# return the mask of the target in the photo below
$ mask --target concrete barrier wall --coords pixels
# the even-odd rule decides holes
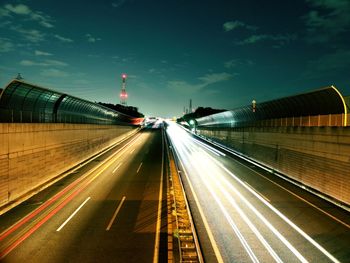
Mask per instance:
[[[222,129],[218,130],[214,129],[199,129],[199,133],[203,135],[222,142],[234,149],[250,157],[260,161],[272,167],[276,170],[320,192],[346,204],[350,206],[350,128],[346,127],[277,127],[275,128],[244,128]]]
[[[83,161],[119,140],[122,136],[134,131],[136,127],[126,126],[98,125],[82,124],[15,124],[0,123],[0,207],[5,205],[24,195],[33,189],[49,181],[60,174]]]

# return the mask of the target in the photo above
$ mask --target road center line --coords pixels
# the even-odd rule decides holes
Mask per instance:
[[[137,172],[138,174],[140,170],[143,163],[141,162],[137,170]]]
[[[122,163],[123,162],[119,163],[117,167],[112,171],[113,174],[117,171],[122,164]]]
[[[64,223],[56,230],[58,232],[69,222],[82,207],[89,201],[91,197],[88,197],[74,212],[69,216],[71,217],[68,217]]]
[[[126,196],[123,196],[123,197],[113,215],[113,216],[110,221],[106,229],[106,231],[109,231],[112,225],[115,220],[115,219],[121,208],[126,198]]]

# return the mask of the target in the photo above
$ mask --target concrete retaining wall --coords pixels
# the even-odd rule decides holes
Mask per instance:
[[[15,124],[0,123],[0,207],[5,205],[24,195],[33,189],[43,184],[79,163],[83,161],[119,140],[122,136],[134,131],[135,127],[125,126],[78,124]]]
[[[219,141],[244,154],[262,162],[270,166],[284,174],[345,204],[350,205],[350,128],[346,127],[277,127],[275,128],[250,128],[222,129],[218,130],[212,129],[199,129],[199,133],[203,135]]]

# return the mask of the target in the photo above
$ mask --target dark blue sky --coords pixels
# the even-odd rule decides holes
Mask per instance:
[[[0,1],[0,82],[1,88],[20,72],[27,81],[89,100],[118,103],[122,73],[128,73],[127,88],[129,96],[128,104],[138,107],[144,114],[168,117],[181,115],[184,106],[188,107],[189,99],[192,99],[194,107],[205,106],[230,109],[249,104],[254,99],[258,102],[295,94],[331,85],[337,86],[344,95],[349,95],[350,75],[350,0],[304,0],[268,1],[172,0],[124,0],[84,1],[29,0],[25,1]]]

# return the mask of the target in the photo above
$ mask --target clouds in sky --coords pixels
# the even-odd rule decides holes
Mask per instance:
[[[11,26],[10,29],[18,33],[25,39],[30,42],[35,43],[37,43],[43,41],[45,38],[45,33],[42,32],[36,29],[26,29],[21,26]]]
[[[350,66],[350,50],[338,50],[333,53],[326,54],[308,62],[305,72],[303,73],[303,77],[312,79],[325,76],[329,76],[340,71],[345,70]]]
[[[229,21],[224,23],[223,26],[224,31],[227,32],[234,30],[238,28],[245,28],[245,29],[254,31],[258,29],[258,27],[254,26],[248,25],[245,23],[241,21],[236,20],[234,21]]]
[[[71,39],[66,37],[64,37],[60,35],[57,34],[53,35],[54,37],[62,42],[68,43],[75,42]]]
[[[51,68],[49,69],[45,69],[40,72],[40,75],[46,77],[60,78],[64,78],[70,76],[70,73],[57,69]]]
[[[34,54],[37,56],[52,56],[53,54],[46,52],[38,50],[35,50]]]
[[[270,41],[277,42],[277,46],[275,43],[274,47],[279,47],[284,45],[292,41],[297,39],[297,35],[295,34],[279,34],[275,35],[271,34],[253,34],[241,40],[237,41],[236,40],[236,44],[241,45],[250,45],[269,40]],[[238,20],[234,20],[236,21],[230,21],[226,22],[223,24],[223,28],[225,32],[229,32],[235,30],[239,28],[242,28],[248,31],[256,31],[260,28],[259,27],[250,25]]]
[[[101,40],[101,38],[95,37],[90,34],[86,34],[85,36],[86,36],[88,42],[93,43],[94,43]]]
[[[199,92],[208,86],[212,84],[230,80],[233,76],[234,75],[224,72],[220,73],[217,73],[207,74],[198,78],[200,82],[196,84],[192,84],[186,81],[181,80],[169,81],[168,80],[167,86],[170,90],[182,93],[191,94],[198,92]]]
[[[118,1],[112,2],[112,7],[117,8],[125,4],[126,2],[126,0],[120,0]]]
[[[332,40],[340,34],[345,32],[350,29],[350,1],[346,0],[306,0],[312,9],[306,15],[302,17],[305,23],[308,33],[307,37],[307,41],[311,43],[324,43]]]
[[[45,60],[41,62],[38,62],[30,60],[22,60],[20,63],[20,65],[25,66],[38,66],[45,67],[54,66],[63,67],[68,66],[68,64],[64,62],[56,60]]]
[[[250,60],[244,59],[232,59],[230,60],[225,62],[224,64],[225,68],[227,68],[229,69],[238,67],[243,66],[250,66],[254,65],[254,62]]]
[[[1,38],[0,36],[0,52],[1,52],[5,53],[13,50],[14,48],[14,44],[7,38]]]
[[[23,16],[30,20],[38,22],[41,26],[48,28],[51,28],[55,26],[52,23],[53,19],[49,16],[39,11],[34,11],[30,9],[27,5],[22,4],[14,5],[10,4],[6,4],[3,9],[2,7],[0,13],[1,14],[7,16],[12,15],[16,15]]]
[[[282,46],[291,42],[297,39],[297,35],[295,34],[287,34],[283,35],[279,34],[277,35],[263,34],[254,34],[256,35],[252,35],[247,38],[246,38],[241,41],[237,42],[237,44],[242,45],[256,44],[256,43],[268,40],[277,42],[280,46]]]

